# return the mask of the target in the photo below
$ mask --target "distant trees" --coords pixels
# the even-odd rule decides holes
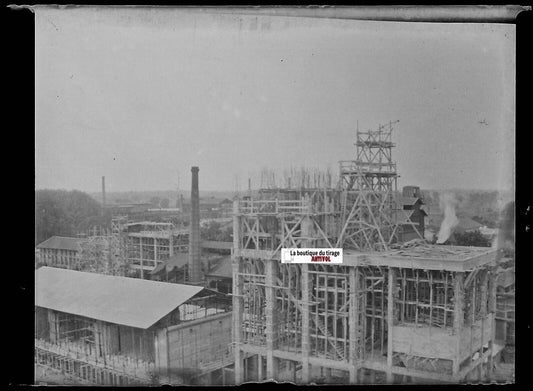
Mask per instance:
[[[154,196],[150,198],[150,203],[153,208],[167,208],[169,207],[170,201],[168,198],[164,197],[162,197]]]
[[[500,217],[501,218],[500,225],[501,234],[503,235],[503,240],[506,241],[514,242],[515,238],[515,202],[511,201],[506,204],[501,212]]]
[[[497,212],[491,210],[490,214],[488,213],[484,216],[479,216],[477,215],[472,217],[472,219],[489,228],[496,228],[498,224],[498,216]]]
[[[478,231],[474,231],[470,232],[455,232],[453,235],[453,239],[452,241],[454,245],[464,246],[487,247],[491,247],[491,241],[485,237]]]
[[[216,221],[211,221],[207,226],[201,227],[201,235],[202,239],[206,240],[223,241],[232,241],[232,228],[230,227],[224,229],[220,223]]]
[[[62,190],[36,190],[35,195],[35,245],[55,235],[70,236],[75,236],[78,232],[83,231],[95,225],[108,225],[109,216],[102,216],[101,207],[98,202],[85,193],[77,190],[70,191]]]

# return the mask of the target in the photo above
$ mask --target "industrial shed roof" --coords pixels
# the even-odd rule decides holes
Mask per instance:
[[[148,328],[182,304],[201,291],[203,287],[153,281],[69,270],[50,267],[41,267],[36,272],[35,306],[41,307],[117,324],[144,329]]]
[[[214,267],[213,266],[212,270],[208,273],[205,275],[213,277],[232,278],[233,276],[233,269],[231,257],[226,257],[222,259],[221,259],[218,264]]]
[[[86,239],[71,237],[53,236],[36,246],[38,247],[36,248],[56,249],[77,251],[81,250],[80,244],[84,242]]]
[[[180,269],[188,264],[189,257],[189,253],[183,253],[177,252],[179,253],[174,253],[174,255],[168,259],[157,265],[150,273],[152,276],[159,273],[166,269],[167,272],[171,272],[175,268]]]

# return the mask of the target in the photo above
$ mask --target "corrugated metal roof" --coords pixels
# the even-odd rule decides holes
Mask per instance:
[[[35,306],[42,307],[112,323],[144,329],[148,328],[183,303],[201,291],[202,287],[106,275],[48,267],[41,267],[36,272]]]
[[[81,250],[80,244],[86,241],[85,239],[72,237],[53,236],[36,246],[38,248],[55,249],[59,249],[77,251]]]
[[[162,263],[158,264],[155,269],[150,272],[150,274],[154,275],[166,269],[167,272],[171,272],[175,268],[179,269],[183,267],[188,264],[189,254],[187,253],[183,253],[177,252],[179,253],[174,253],[174,255],[166,260]]]

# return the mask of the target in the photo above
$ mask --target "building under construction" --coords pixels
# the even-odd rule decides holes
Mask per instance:
[[[488,248],[430,245],[423,241],[423,225],[410,219],[411,213],[397,205],[397,170],[392,158],[392,122],[374,131],[357,132],[355,160],[340,161],[338,186],[334,187],[328,178],[294,181],[284,188],[271,187],[260,190],[258,199],[248,198],[234,202],[233,295],[233,333],[236,383],[273,379],[297,382],[354,383],[442,381],[449,382],[492,379],[493,362],[501,347],[495,339],[496,252]],[[343,265],[280,263],[281,248],[344,248]],[[402,242],[402,231],[407,228],[421,239]]]
[[[62,375],[66,384],[109,385],[188,384],[202,383],[221,384],[224,378],[224,368],[233,364],[233,355],[231,348],[231,301],[224,295],[201,287],[179,284],[174,284],[49,267],[41,267],[36,272],[36,296],[35,359],[36,369],[40,368]]]
[[[126,259],[138,277],[143,278],[161,264],[178,253],[187,251],[189,244],[189,230],[175,227],[173,223],[141,221],[143,222],[131,222],[122,224],[122,236],[126,250]]]

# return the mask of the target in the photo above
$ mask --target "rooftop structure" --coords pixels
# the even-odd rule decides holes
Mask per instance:
[[[76,252],[81,250],[81,244],[86,241],[81,238],[69,237],[57,236],[53,236],[36,246],[39,249],[64,250],[70,251],[74,251]]]

